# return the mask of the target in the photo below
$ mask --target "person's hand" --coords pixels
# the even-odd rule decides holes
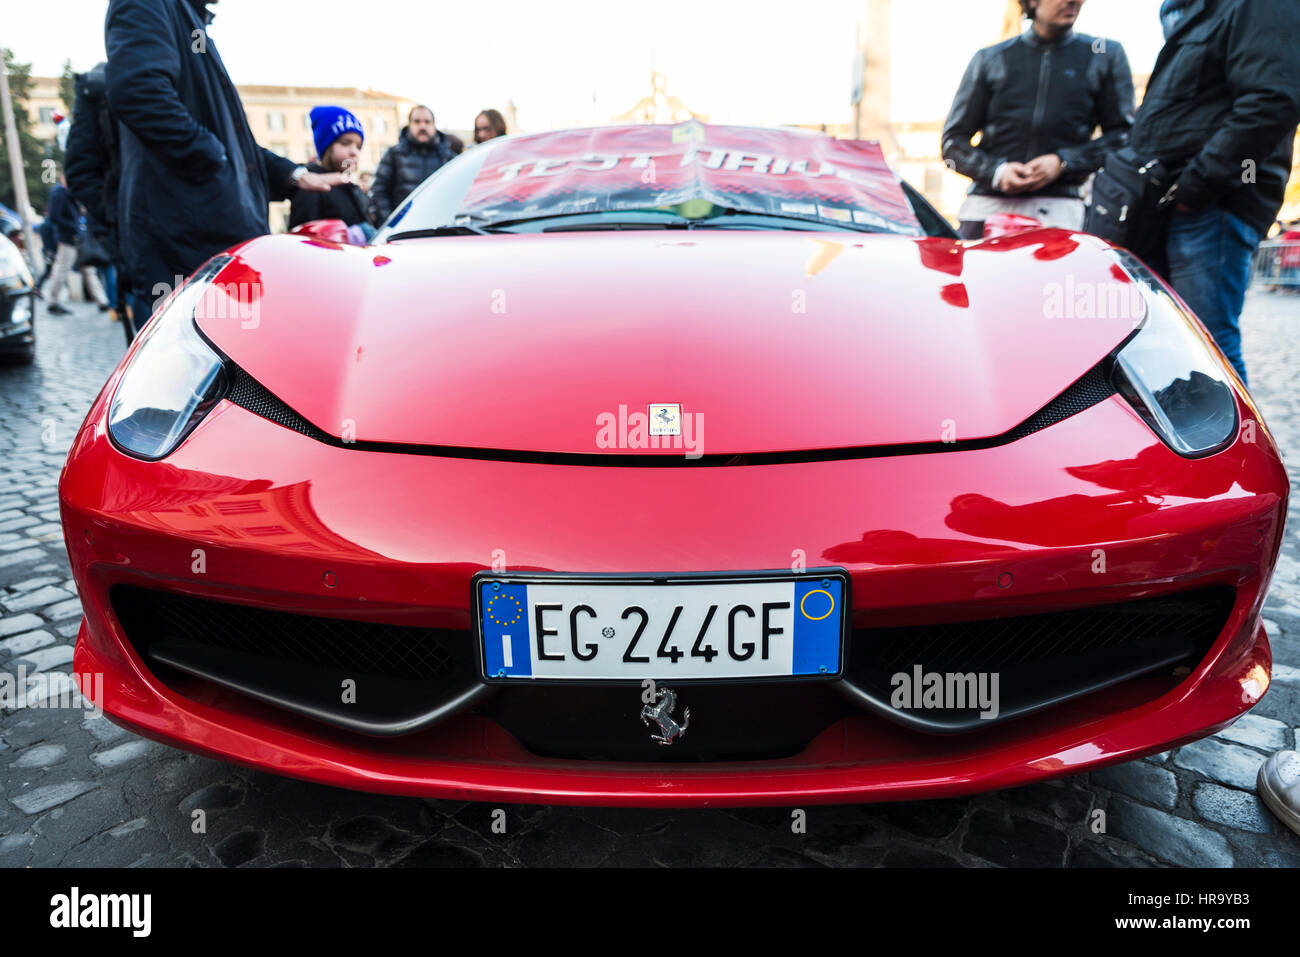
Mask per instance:
[[[1028,165],[1017,162],[1007,162],[998,183],[998,188],[1004,193],[1012,195],[1026,191],[1032,187],[1031,169]]]
[[[334,172],[330,173],[321,173],[307,172],[300,176],[297,182],[297,187],[302,190],[317,192],[327,191],[334,186],[342,185],[350,181],[350,177],[343,173]]]
[[[1055,181],[1061,175],[1062,163],[1058,154],[1045,154],[1030,160],[1026,165],[1030,173],[1031,184],[1030,189],[1039,189]]]

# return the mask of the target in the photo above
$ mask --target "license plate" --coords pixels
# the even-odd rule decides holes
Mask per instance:
[[[553,680],[734,679],[839,675],[846,617],[847,573],[837,569],[778,575],[661,577],[479,575],[475,577],[476,618],[485,679]]]

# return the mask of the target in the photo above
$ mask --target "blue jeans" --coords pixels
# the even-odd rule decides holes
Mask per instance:
[[[1169,282],[1210,332],[1219,347],[1245,382],[1246,370],[1242,356],[1239,324],[1254,253],[1262,238],[1261,234],[1248,224],[1218,206],[1198,212],[1175,211],[1170,220],[1166,246]]]
[[[112,264],[98,269],[101,279],[109,303],[115,310],[118,304],[117,299],[117,282],[116,269]]]
[[[131,321],[127,321],[124,316],[124,325],[128,334],[128,342],[132,340],[151,316],[155,303],[154,298],[129,294],[128,299],[132,313]]]

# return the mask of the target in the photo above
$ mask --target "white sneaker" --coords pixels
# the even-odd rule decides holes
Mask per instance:
[[[1300,754],[1295,751],[1280,751],[1271,755],[1260,768],[1257,779],[1257,791],[1260,798],[1273,813],[1294,832],[1300,835]]]

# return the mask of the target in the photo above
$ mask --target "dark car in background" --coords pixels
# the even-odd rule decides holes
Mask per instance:
[[[35,312],[36,290],[34,280],[18,248],[7,238],[0,236],[0,362],[28,364],[35,359]]]

